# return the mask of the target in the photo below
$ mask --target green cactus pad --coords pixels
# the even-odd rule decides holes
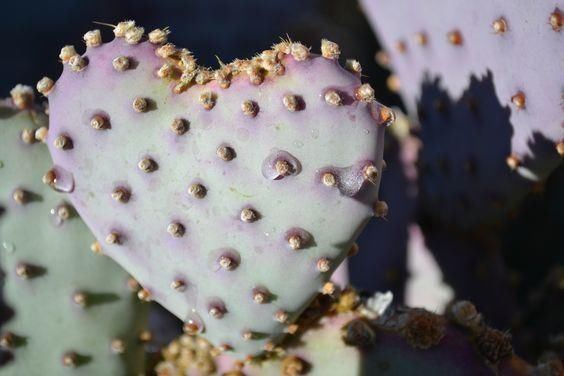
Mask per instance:
[[[10,309],[4,310],[0,341],[6,363],[0,370],[1,375],[139,375],[144,369],[144,349],[137,337],[146,325],[148,307],[139,302],[127,287],[128,275],[110,259],[101,254],[94,254],[90,249],[94,237],[63,196],[42,182],[42,175],[52,166],[46,146],[34,139],[45,134],[47,122],[46,115],[32,110],[21,111],[7,105],[0,108],[0,264],[4,276],[2,290],[4,303]]]

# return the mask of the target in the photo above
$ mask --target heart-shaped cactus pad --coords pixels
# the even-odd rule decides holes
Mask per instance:
[[[230,349],[239,355],[255,355],[293,329],[290,325],[326,283],[371,215],[385,215],[386,205],[377,198],[382,161],[384,129],[395,118],[390,110],[374,101],[374,92],[368,84],[361,84],[359,63],[349,60],[347,70],[338,65],[339,46],[324,39],[320,56],[312,55],[303,44],[283,41],[249,60],[237,60],[214,71],[198,66],[189,51],[165,42],[169,30],[155,30],[145,37],[142,29],[129,20],[115,26],[116,39],[103,45],[98,30],[85,34],[87,50],[81,57],[70,45],[60,51],[65,70],[56,83],[44,77],[37,88],[49,98],[51,125],[48,141],[54,164],[50,182],[55,189],[67,191],[73,204],[98,239],[106,252],[143,285],[139,298],[156,301],[185,321],[185,332],[200,332],[221,349]]]

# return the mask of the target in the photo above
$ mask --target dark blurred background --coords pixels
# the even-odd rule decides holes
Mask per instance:
[[[12,87],[19,83],[34,84],[45,75],[57,79],[62,67],[58,62],[58,54],[61,47],[68,44],[74,44],[79,52],[84,50],[82,36],[89,29],[100,28],[107,42],[113,37],[111,28],[92,23],[96,21],[113,24],[126,19],[133,19],[148,31],[155,28],[169,26],[172,31],[170,40],[177,45],[190,49],[202,64],[213,67],[217,66],[216,54],[225,63],[237,57],[249,57],[287,36],[312,47],[312,51],[319,52],[320,39],[324,37],[339,43],[343,51],[342,58],[354,58],[360,61],[368,81],[378,88],[385,88],[385,79],[388,73],[374,63],[374,54],[378,48],[376,40],[356,1],[346,0],[292,0],[278,1],[250,0],[240,1],[218,0],[133,0],[111,1],[107,0],[87,1],[64,0],[52,1],[31,0],[3,2],[0,18],[0,33],[3,37],[4,52],[0,61],[0,83],[1,97],[6,97]],[[379,89],[379,99],[388,104],[398,99]]]

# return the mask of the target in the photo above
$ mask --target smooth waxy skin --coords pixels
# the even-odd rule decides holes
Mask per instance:
[[[362,170],[367,163],[381,170],[384,127],[378,119],[382,105],[354,100],[355,90],[361,83],[355,75],[344,70],[332,59],[311,57],[299,62],[287,54],[282,60],[286,72],[280,76],[268,75],[261,85],[251,84],[246,74],[234,77],[228,89],[221,89],[217,82],[193,86],[181,94],[172,94],[172,86],[155,75],[165,60],[155,55],[156,46],[145,42],[132,47],[120,39],[86,51],[89,65],[79,73],[66,67],[49,96],[52,130],[49,137],[49,145],[55,164],[72,174],[75,186],[68,196],[100,242],[113,232],[119,244],[106,245],[105,251],[140,281],[154,299],[180,318],[197,325],[215,345],[227,344],[238,354],[259,353],[267,340],[280,337],[286,325],[272,319],[277,310],[287,311],[291,322],[314,296],[342,260],[357,234],[372,214],[372,206],[377,200],[379,177],[372,185],[363,177]],[[284,159],[292,166],[290,173],[276,175],[264,170],[274,155]],[[111,61],[119,56],[128,56],[137,62],[132,70],[115,71]],[[334,106],[325,101],[324,94],[330,88],[343,93],[343,106]],[[132,193],[128,203],[116,202],[110,195],[117,186],[125,187]],[[102,130],[92,128],[89,121],[97,113],[107,117],[112,127]],[[59,150],[52,144],[61,133],[72,139],[73,149]],[[180,135],[169,128],[177,117],[189,123],[189,130]],[[296,251],[290,246],[288,238],[297,232],[309,239]],[[338,178],[337,186],[325,186],[320,180],[324,171],[334,172]],[[248,100],[255,102],[259,109],[253,117],[243,111],[242,103]],[[149,105],[146,113],[132,107],[136,98],[147,98]],[[189,188],[195,184],[205,186],[205,197],[196,197]],[[218,317],[207,312],[219,305],[225,313]],[[294,107],[295,101],[287,96],[298,96],[298,109]],[[145,158],[155,163],[147,164],[137,165]]]
[[[146,326],[148,306],[139,304],[127,286],[128,275],[110,259],[102,255],[93,254],[90,249],[94,237],[83,222],[76,215],[64,196],[42,183],[42,175],[52,166],[46,145],[40,143],[26,144],[20,139],[23,129],[35,130],[47,124],[45,115],[29,111],[17,112],[9,107],[0,107],[0,210],[0,263],[4,276],[2,289],[4,302],[13,314],[8,316],[1,329],[2,338],[9,333],[15,335],[14,346],[3,350],[12,352],[12,359],[0,369],[1,375],[32,375],[36,374],[55,375],[114,375],[137,374],[144,369],[144,351],[137,334]],[[63,367],[63,357],[68,351],[79,354],[75,369]],[[64,220],[50,213],[66,202],[72,216]],[[111,342],[116,339],[122,339],[125,351],[120,355],[111,352]],[[18,275],[19,265],[35,265],[28,278]],[[16,189],[24,189],[26,199],[20,204],[12,199]],[[80,307],[81,297],[85,297],[86,307]]]

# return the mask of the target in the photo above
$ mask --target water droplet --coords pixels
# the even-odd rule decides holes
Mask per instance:
[[[69,193],[73,192],[75,186],[74,183],[74,178],[72,173],[59,166],[54,166],[53,169],[55,173],[56,178],[55,179],[53,188],[58,191],[65,193]]]
[[[277,180],[282,179],[287,176],[296,175],[301,171],[301,164],[294,156],[285,151],[276,149],[272,149],[271,153],[264,159],[262,166],[262,173],[265,178],[273,180]]]
[[[370,134],[370,130],[366,128],[363,130],[363,131],[365,135],[369,135]]]
[[[70,211],[68,206],[64,204],[61,204],[56,207],[51,209],[50,212],[51,219],[52,223],[57,227],[60,227],[64,222],[64,221],[68,219],[70,215]]]
[[[293,144],[298,148],[302,148],[304,144],[302,141],[296,140],[295,140]]]
[[[64,220],[59,216],[57,214],[57,210],[58,209],[54,208],[50,210],[50,214],[51,222],[52,222],[54,226],[59,227],[63,224]]]
[[[203,321],[200,315],[193,308],[188,314],[185,319],[183,328],[185,333],[190,335],[194,335],[198,334],[203,333],[204,329],[205,329]]]
[[[3,168],[4,166],[3,160],[2,162],[0,159],[0,168]]]
[[[319,136],[319,130],[317,129],[312,129],[311,132],[311,136],[313,139],[317,139]]]
[[[363,174],[363,163],[359,164],[342,168],[332,167],[326,170],[321,171],[321,175],[327,172],[329,172],[336,176],[337,183],[337,187],[341,193],[347,196],[352,197],[359,193],[366,180]]]
[[[8,253],[13,253],[15,250],[15,245],[12,243],[7,241],[3,241],[2,244],[2,249]]]

